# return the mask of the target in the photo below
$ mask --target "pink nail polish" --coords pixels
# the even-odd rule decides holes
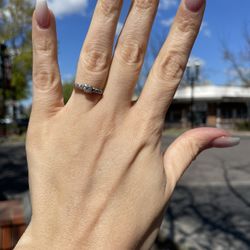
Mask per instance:
[[[218,138],[213,141],[212,143],[212,147],[221,148],[228,147],[232,147],[238,145],[239,145],[240,141],[240,138],[236,137],[231,137],[224,136],[219,138]]]
[[[37,0],[36,3],[36,11],[35,9],[36,19],[38,24],[40,28],[46,29],[47,28],[50,26],[50,12],[48,7],[47,2],[46,0]]]
[[[185,2],[187,9],[193,12],[198,12],[202,7],[205,3],[205,0],[185,0]]]

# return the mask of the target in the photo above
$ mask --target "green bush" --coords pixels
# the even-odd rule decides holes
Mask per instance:
[[[236,125],[236,129],[242,131],[250,131],[250,121],[244,121],[242,122],[237,122]]]

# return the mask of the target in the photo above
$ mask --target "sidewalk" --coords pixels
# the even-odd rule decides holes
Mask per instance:
[[[191,129],[165,129],[163,132],[163,134],[164,136],[177,137],[187,131]],[[250,131],[244,131],[230,130],[224,129],[233,135],[235,136],[244,137],[250,137]]]
[[[234,131],[229,131],[232,135],[242,137],[250,137],[250,131],[238,131],[232,130]]]

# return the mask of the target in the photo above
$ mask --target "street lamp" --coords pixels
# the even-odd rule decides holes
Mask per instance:
[[[191,95],[190,108],[190,112],[191,116],[190,118],[191,122],[191,126],[193,129],[195,125],[194,114],[194,93],[195,81],[196,83],[199,79],[200,73],[200,64],[197,60],[194,64],[190,64],[187,66],[186,73],[187,82],[190,84],[191,88]]]
[[[2,100],[3,104],[2,109],[3,107],[2,114],[2,118],[5,119],[6,113],[6,89],[10,87],[11,75],[11,64],[10,57],[8,53],[7,46],[4,44],[0,44],[0,87],[2,90]],[[7,133],[7,131],[5,121],[3,123],[3,133],[5,137]]]

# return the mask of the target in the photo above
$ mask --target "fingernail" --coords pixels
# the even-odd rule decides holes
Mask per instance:
[[[212,143],[212,147],[222,148],[225,147],[232,147],[238,145],[239,145],[240,141],[240,138],[236,137],[230,137],[225,136],[218,138],[213,141]]]
[[[37,24],[38,22],[39,27],[45,29],[49,27],[50,25],[50,12],[48,7],[47,2],[46,0],[37,0],[36,3],[36,11],[35,9]]]
[[[185,2],[187,9],[193,12],[197,12],[201,9],[205,2],[205,0],[185,0]]]

